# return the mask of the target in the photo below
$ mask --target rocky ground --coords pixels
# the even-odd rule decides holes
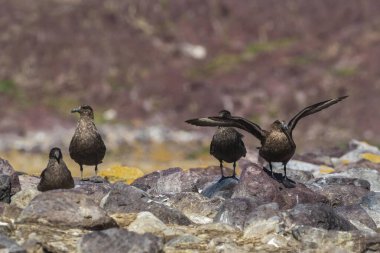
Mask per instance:
[[[231,178],[219,182],[219,167],[197,168],[186,170],[173,168],[144,175],[129,185],[123,182],[110,183],[104,178],[92,178],[88,181],[76,181],[76,188],[68,190],[55,190],[42,193],[36,190],[39,178],[16,172],[6,160],[0,160],[0,213],[0,251],[15,252],[234,252],[380,252],[380,149],[362,142],[351,141],[348,150],[325,153],[312,153],[297,157],[288,164],[289,177],[297,182],[293,185],[283,184],[280,179],[281,167],[275,168],[275,178],[270,177],[265,166],[255,153],[249,155],[248,159],[241,160],[239,165],[242,170],[239,181]],[[227,168],[225,173],[232,173]]]

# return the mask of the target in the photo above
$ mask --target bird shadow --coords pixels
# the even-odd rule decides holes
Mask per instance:
[[[268,176],[269,176],[281,184],[286,188],[295,188],[297,183],[294,181],[288,178],[284,178],[282,173],[279,173],[273,172],[273,177],[270,171],[265,167],[263,167],[264,172],[268,174]]]

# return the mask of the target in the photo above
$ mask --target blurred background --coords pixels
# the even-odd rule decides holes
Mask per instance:
[[[208,154],[211,137],[215,129],[189,126],[183,122],[189,118],[215,115],[223,108],[260,124],[264,128],[276,119],[288,120],[302,108],[313,103],[343,95],[350,95],[349,99],[327,110],[302,120],[297,126],[294,137],[298,146],[297,154],[318,149],[344,146],[352,138],[364,140],[376,145],[380,144],[379,115],[380,79],[380,1],[332,0],[282,0],[229,1],[217,0],[163,0],[159,1],[137,0],[122,1],[116,0],[0,0],[0,154],[18,170],[38,175],[46,165],[49,149],[56,145],[64,150],[64,158],[75,175],[79,176],[79,168],[68,156],[68,145],[74,131],[78,115],[70,115],[70,109],[82,104],[90,104],[95,110],[95,120],[104,137],[108,150],[102,169],[118,165],[137,167],[145,172],[176,166],[187,168],[219,164]],[[247,133],[243,133],[247,147],[254,150],[260,143]],[[94,174],[92,169],[84,169],[90,175]]]

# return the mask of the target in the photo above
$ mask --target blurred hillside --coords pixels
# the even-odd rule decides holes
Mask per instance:
[[[287,120],[302,108],[312,103],[346,94],[351,95],[348,100],[300,123],[294,133],[298,144],[306,149],[322,145],[336,145],[352,138],[364,139],[378,145],[380,141],[379,99],[380,95],[380,1],[332,0],[301,1],[295,0],[226,1],[216,0],[173,1],[65,0],[0,0],[0,100],[1,132],[22,134],[29,130],[50,129],[54,126],[73,127],[76,118],[68,114],[71,108],[80,104],[91,104],[97,111],[97,123],[114,122],[136,127],[159,124],[178,129],[211,132],[184,125],[184,120],[194,117],[212,115],[224,108],[266,126],[277,118]]]

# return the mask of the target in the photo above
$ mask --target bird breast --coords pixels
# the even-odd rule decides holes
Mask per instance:
[[[287,137],[286,134],[281,131],[275,131],[276,130],[269,132],[269,133],[265,141],[260,149],[260,155],[266,159],[267,160],[273,162],[287,162],[293,156],[295,149],[290,142]]]

